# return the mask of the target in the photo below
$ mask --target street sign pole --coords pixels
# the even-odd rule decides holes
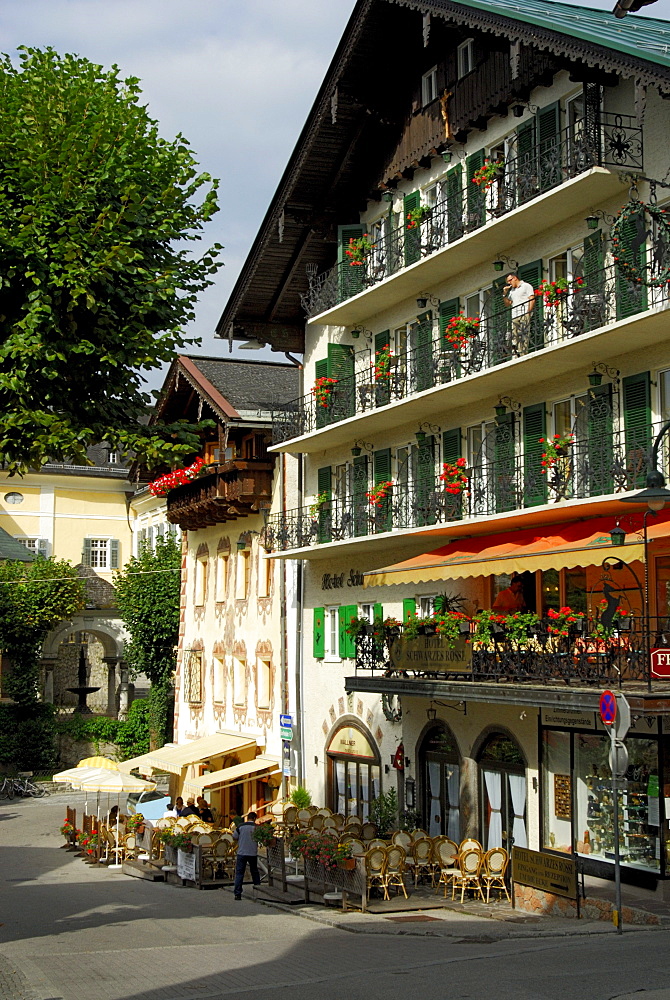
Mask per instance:
[[[613,726],[609,732],[611,743],[612,777],[612,792],[614,815],[615,867],[615,909],[613,917],[617,933],[622,934],[622,916],[621,881],[620,858],[618,782],[617,768],[616,735]]]

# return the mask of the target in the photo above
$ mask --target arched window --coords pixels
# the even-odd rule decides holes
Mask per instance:
[[[502,732],[492,732],[481,747],[478,757],[480,777],[482,812],[482,838],[486,850],[499,845],[510,850],[513,844],[519,847],[528,847],[526,824],[526,763],[520,747],[512,737]]]
[[[460,825],[460,759],[456,741],[446,724],[438,724],[431,728],[425,735],[419,748],[419,757],[421,772],[424,825],[430,836],[446,835],[457,843],[461,840]]]
[[[346,816],[358,816],[365,821],[369,818],[369,803],[381,793],[380,774],[380,754],[372,735],[359,724],[346,723],[336,730],[329,740],[326,747],[326,755],[328,767],[328,804],[331,809]]]

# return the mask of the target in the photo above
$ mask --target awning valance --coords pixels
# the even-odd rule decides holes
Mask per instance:
[[[645,558],[640,530],[628,534],[624,547],[612,547],[610,533],[615,524],[615,517],[588,520],[552,527],[552,534],[541,534],[541,529],[536,528],[460,540],[419,556],[364,574],[364,587],[458,579],[483,575],[566,568],[599,564],[607,556],[619,557],[628,563]],[[670,535],[670,518],[661,516],[658,521],[649,524],[649,538],[653,540]],[[643,507],[639,512],[632,512],[633,523],[642,522]]]
[[[256,738],[242,734],[220,732],[182,745],[169,744],[148,753],[121,763],[118,767],[127,773],[136,768],[142,773],[147,774],[155,770],[166,771],[179,775],[191,764],[235,753],[244,753],[250,757],[255,756],[257,745]]]
[[[184,795],[200,795],[206,789],[219,788],[246,779],[259,778],[277,772],[280,768],[280,763],[278,759],[267,755],[259,755],[255,759],[191,779],[185,780],[183,789]]]

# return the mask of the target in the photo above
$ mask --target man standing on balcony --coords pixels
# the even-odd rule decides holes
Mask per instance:
[[[506,306],[512,306],[512,340],[514,352],[518,357],[528,352],[530,336],[531,315],[535,307],[535,291],[530,283],[521,280],[516,273],[510,273],[506,279],[507,284],[503,287],[503,300]]]

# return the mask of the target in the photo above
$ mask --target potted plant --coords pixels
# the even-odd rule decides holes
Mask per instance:
[[[362,266],[366,258],[374,248],[375,244],[371,242],[367,233],[365,233],[359,238],[350,238],[348,247],[345,249],[345,253],[348,258],[348,262],[350,266]]]
[[[346,635],[347,634],[355,639],[360,635],[372,635],[374,631],[374,627],[366,617],[353,616],[349,621],[345,628]]]
[[[145,823],[143,813],[136,813],[129,817],[126,824],[127,830],[134,833],[141,834],[144,832],[144,827]]]
[[[556,279],[555,281],[543,280],[538,289],[535,290],[535,295],[544,299],[544,303],[547,307],[554,308],[564,299],[567,297],[571,289],[576,292],[580,291],[584,286],[584,279],[578,276],[572,283],[563,278]]]
[[[378,797],[372,801],[370,805],[369,816],[370,821],[376,825],[378,837],[383,837],[391,830],[397,828],[398,818],[398,800],[396,791],[393,787],[385,794],[383,793]]]
[[[475,317],[467,317],[462,313],[449,319],[444,332],[444,336],[447,341],[454,350],[459,351],[463,349],[479,334],[480,326],[480,319]]]
[[[99,841],[98,832],[94,830],[87,834],[80,834],[78,840],[78,845],[84,852],[90,856],[93,856],[96,852]]]
[[[74,836],[78,837],[81,832],[71,822],[66,819],[60,827],[60,832],[67,842],[71,842]]]
[[[508,615],[505,622],[506,639],[513,643],[518,647],[522,647],[526,645],[530,639],[535,635],[539,621],[538,615],[533,612],[515,612]]]
[[[338,380],[326,376],[322,376],[317,378],[311,391],[315,397],[317,405],[323,408],[327,408],[330,404],[332,391]]]
[[[434,616],[436,634],[447,641],[450,646],[453,646],[460,637],[470,635],[470,620],[467,615],[461,612],[452,612],[442,613],[436,612]]]
[[[175,851],[191,852],[193,847],[191,839],[189,835],[183,832],[173,829],[168,828],[159,831],[158,837],[161,842]]]
[[[252,836],[255,842],[260,846],[267,848],[276,844],[276,835],[271,820],[269,820],[262,823],[258,824],[252,832]]]
[[[443,471],[439,477],[440,481],[444,483],[444,488],[445,492],[453,495],[459,495],[466,491],[469,484],[469,479],[465,472],[466,464],[466,459],[461,457],[455,463],[443,462]]]
[[[391,365],[394,358],[390,350],[390,346],[387,343],[381,350],[376,352],[374,368],[376,382],[389,382]]]
[[[504,169],[504,159],[494,160],[485,159],[483,166],[476,170],[471,181],[483,190],[488,190],[502,173]]]
[[[474,617],[473,621],[475,625],[473,640],[481,645],[488,646],[505,636],[505,628],[506,616],[488,609],[480,610]]]
[[[574,611],[568,606],[564,606],[557,611],[553,609],[548,609],[547,616],[549,620],[547,627],[548,632],[552,635],[563,637],[569,636],[571,628],[574,624],[584,618],[584,612]]]
[[[370,506],[380,508],[384,502],[390,495],[394,484],[392,480],[380,483],[366,494]]]
[[[310,508],[310,514],[313,516],[317,515],[324,506],[330,502],[330,498],[329,491],[323,491],[316,496],[314,501]]]
[[[544,451],[541,458],[542,474],[546,474],[547,469],[551,469],[557,462],[561,458],[567,457],[569,453],[569,449],[574,440],[574,436],[571,432],[567,434],[555,434],[550,438],[539,438],[537,442],[544,445]]]
[[[356,861],[352,854],[351,845],[348,843],[340,843],[336,845],[336,850],[335,852],[338,868],[345,870],[354,870],[356,866]]]
[[[400,635],[402,627],[402,622],[392,616],[389,616],[383,620],[382,625],[383,631],[386,637],[390,640]]]
[[[311,795],[307,789],[302,786],[297,786],[291,793],[290,799],[291,803],[299,809],[304,809],[309,807],[312,803]]]
[[[602,639],[608,639],[618,632],[630,630],[631,622],[629,613],[619,605],[615,611],[610,625],[603,625],[600,617],[593,629],[593,636]],[[608,605],[607,599],[603,599],[599,602],[600,606],[599,613],[601,617]]]
[[[430,218],[433,210],[427,206],[420,206],[416,208],[409,210],[406,215],[407,229],[410,230],[417,228],[424,219]]]

